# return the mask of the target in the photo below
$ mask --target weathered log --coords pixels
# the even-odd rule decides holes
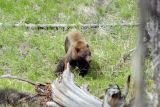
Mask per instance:
[[[106,27],[119,26],[137,26],[140,24],[136,23],[119,23],[105,24],[10,24],[6,25],[2,23],[0,23],[0,27],[5,27],[3,26],[8,27],[22,27],[32,29],[66,29],[79,27],[83,29],[92,28]]]
[[[103,107],[110,107],[106,101],[104,105],[103,102],[101,100],[82,89],[76,85],[75,84],[73,81],[74,76],[73,75],[70,71],[69,69],[69,65],[68,63],[67,68],[63,73],[61,77],[55,80],[52,84],[52,95],[53,103],[52,101],[47,103],[49,107],[57,107],[57,103],[58,104],[62,106],[69,107],[102,107],[102,103],[103,105]]]

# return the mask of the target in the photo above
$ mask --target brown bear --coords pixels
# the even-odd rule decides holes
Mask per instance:
[[[91,52],[88,44],[84,38],[82,36],[80,32],[76,31],[71,31],[73,32],[69,32],[66,36],[65,43],[65,50],[66,54],[65,55],[59,62],[57,66],[56,73],[57,74],[59,75],[60,74],[63,72],[66,66],[67,62],[69,62],[71,66],[75,67],[77,66],[79,68],[80,72],[79,74],[82,76],[85,76],[87,73],[90,66],[91,56]]]

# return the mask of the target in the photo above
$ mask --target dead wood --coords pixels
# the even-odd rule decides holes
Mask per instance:
[[[26,96],[21,98],[19,98],[18,94],[19,95],[21,95],[21,93],[17,91],[15,91],[12,89],[9,90],[10,93],[15,93],[16,96],[18,96],[17,100],[15,101],[17,102],[9,102],[7,103],[11,105],[15,104],[13,105],[18,105],[22,103],[30,103],[32,106],[35,102],[36,105],[40,105],[37,107],[41,106],[39,107],[45,107],[48,100],[49,102],[52,98],[51,97],[51,84],[49,83],[34,83],[33,81],[26,79],[16,76],[15,76],[8,74],[6,75],[4,75],[0,76],[0,80],[2,78],[9,78],[18,80],[29,83],[29,84],[33,85],[35,90],[35,94],[32,95],[32,94]],[[1,97],[5,98],[9,98],[14,100],[16,98],[12,98],[9,94],[5,94],[5,95]],[[5,92],[8,93],[8,91]],[[8,101],[7,99],[6,101]]]
[[[70,71],[69,69],[69,65],[68,63],[67,68],[63,73],[63,75],[52,83],[52,97],[53,103],[51,102],[46,103],[49,104],[49,107],[55,107],[55,103],[56,103],[62,106],[69,107],[102,107],[102,101],[96,97],[90,94],[90,93],[83,90],[79,87],[75,85],[75,83],[73,81],[74,76],[73,75]],[[106,102],[104,107],[111,107],[106,103],[108,102]]]
[[[127,62],[125,61],[128,60],[133,52],[135,52],[136,48],[134,48],[130,50],[125,54],[124,54],[122,58],[123,60],[123,62]]]
[[[31,104],[28,106],[35,107],[78,107],[115,107],[111,105],[116,105],[116,107],[125,107],[123,106],[126,105],[125,99],[128,93],[129,84],[130,80],[130,75],[128,78],[126,86],[127,87],[125,92],[122,95],[120,88],[116,84],[117,90],[115,93],[115,87],[111,87],[110,90],[109,90],[106,92],[111,94],[106,94],[103,101],[96,97],[90,94],[88,90],[88,86],[87,85],[81,86],[82,87],[76,85],[74,82],[74,75],[70,72],[69,65],[70,64],[67,64],[67,68],[60,77],[53,81],[53,83],[42,83],[44,84],[39,83],[35,83],[29,80],[17,77],[17,76],[6,75],[0,76],[0,78],[10,78],[15,79],[29,83],[30,83],[34,86],[35,92],[35,93],[29,96],[17,100],[17,102],[21,103],[25,103]],[[109,104],[110,101],[113,101],[110,105]],[[114,96],[118,96],[116,98],[116,100]]]
[[[4,75],[0,76],[0,78],[8,78],[15,79],[26,82],[32,85],[38,85],[32,81],[31,81],[27,79],[22,78],[8,74],[6,75]]]
[[[92,28],[106,27],[121,26],[127,26],[125,27],[133,26],[137,26],[140,24],[136,23],[120,23],[106,24],[17,24],[11,25],[13,24],[6,25],[2,23],[0,23],[0,27],[5,27],[3,26],[10,27],[22,27],[32,29],[63,29],[76,28],[78,27],[83,29]]]
[[[147,4],[146,0],[139,0],[139,7],[140,5],[139,16],[140,16],[139,19],[140,24],[139,29],[139,34],[137,39],[137,44],[134,57],[133,62],[133,73],[134,85],[134,89],[133,89],[135,93],[134,94],[135,99],[134,104],[135,107],[144,107],[145,102],[144,101],[144,86],[145,88],[144,83],[145,85],[144,80],[144,71],[143,73],[144,67],[143,68],[144,64],[146,49],[146,45],[144,41],[144,40],[146,37],[146,33],[145,28],[147,17]]]

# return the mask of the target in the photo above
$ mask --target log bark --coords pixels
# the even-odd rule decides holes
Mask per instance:
[[[154,92],[155,90],[153,97],[154,95],[154,107],[160,107],[160,0],[150,0],[149,3],[150,3],[149,8],[149,13],[150,19],[147,25],[147,30],[150,37],[151,50],[151,54],[153,59],[152,62],[153,60],[153,68],[154,74],[153,72],[154,88]]]

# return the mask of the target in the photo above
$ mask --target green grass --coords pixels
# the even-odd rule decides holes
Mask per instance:
[[[124,22],[122,21],[129,22],[131,21],[136,22],[136,5],[135,1],[125,0],[119,0],[115,1],[107,8],[104,6],[100,6],[91,0],[83,0],[79,1],[75,0],[66,0],[63,2],[56,0],[31,0],[33,1],[25,0],[0,0],[0,15],[1,13],[0,21],[1,23],[10,24],[21,22],[24,23],[97,23],[97,22],[101,23]],[[69,31],[57,30],[29,30],[22,28],[6,28],[0,28],[0,74],[2,75],[6,68],[11,69],[12,74],[30,79],[31,80],[41,82],[52,82],[56,78],[53,72],[56,66],[57,62],[59,58],[63,57],[64,53],[64,44],[65,34]],[[92,57],[91,68],[87,76],[83,78],[78,75],[78,71],[72,70],[75,75],[75,82],[80,85],[83,84],[88,84],[92,94],[97,95],[97,96],[101,94],[107,86],[107,85],[111,83],[115,83],[123,87],[125,81],[128,75],[131,74],[131,61],[124,63],[122,60],[123,55],[127,53],[131,49],[135,47],[136,27],[131,27],[118,26],[114,27],[111,27],[95,29],[89,29],[85,30],[79,29],[89,43],[92,53]],[[0,81],[0,87],[10,87],[18,89],[24,91],[33,92],[33,87],[25,83],[25,84],[16,80],[4,79]],[[98,15],[89,15],[84,12],[78,7],[85,7],[94,8]]]
[[[33,1],[25,0],[1,0],[0,3],[0,12],[1,16],[0,19],[1,23],[20,23],[18,22],[27,23],[95,23],[100,21],[102,23],[105,21],[113,21],[111,22],[124,20],[127,21],[131,21],[129,20],[135,21],[136,13],[136,9],[135,5],[136,5],[135,1],[131,0],[119,0],[113,1],[113,2],[109,7],[98,5],[94,2],[91,0],[83,0],[79,1],[75,0],[66,0],[62,2],[63,1],[55,0],[31,0]],[[86,9],[92,10],[93,12],[86,13]],[[104,3],[107,4],[107,3],[108,2]]]

